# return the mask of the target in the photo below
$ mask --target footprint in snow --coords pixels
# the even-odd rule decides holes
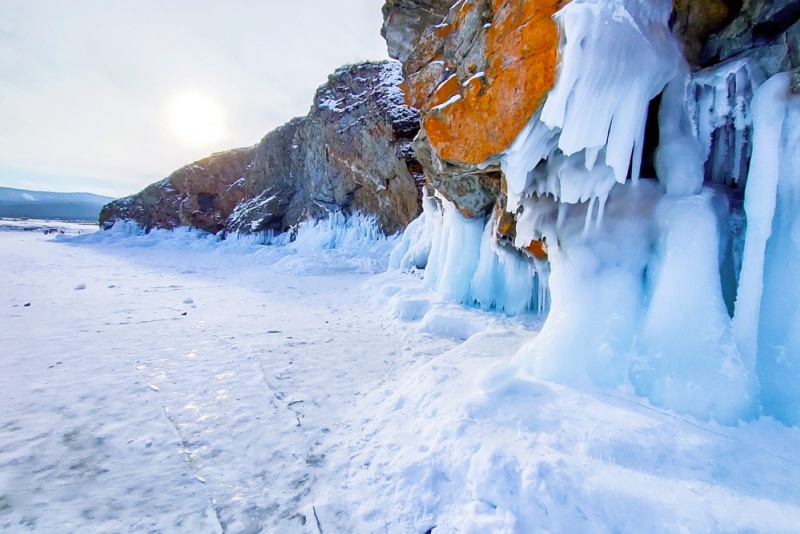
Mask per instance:
[[[79,290],[83,290],[86,289],[86,284],[82,283],[80,283],[73,289],[77,291]]]

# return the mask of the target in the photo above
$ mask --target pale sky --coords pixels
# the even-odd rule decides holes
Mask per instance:
[[[315,91],[335,68],[349,62],[387,59],[385,43],[380,36],[382,0],[57,0],[0,0],[0,186],[51,191],[84,191],[118,197],[132,194],[176,169],[216,151],[255,144],[265,134],[294,117],[307,114]]]

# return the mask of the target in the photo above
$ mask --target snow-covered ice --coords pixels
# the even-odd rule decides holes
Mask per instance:
[[[512,361],[520,346],[535,339],[542,319],[525,312],[513,317],[444,301],[415,271],[379,273],[395,240],[333,247],[325,227],[308,235],[307,246],[262,246],[246,240],[224,242],[189,231],[146,235],[122,232],[52,239],[39,233],[0,232],[3,307],[0,334],[0,529],[9,532],[431,532],[794,531],[800,522],[800,431],[767,419],[725,428],[654,407],[627,388],[597,390],[592,386],[565,387],[530,377]]]

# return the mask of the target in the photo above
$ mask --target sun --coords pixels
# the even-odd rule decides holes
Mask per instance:
[[[224,138],[226,131],[224,114],[221,108],[210,98],[200,92],[192,91],[175,95],[167,104],[167,118],[170,129],[179,139],[183,143],[192,148],[209,148]]]

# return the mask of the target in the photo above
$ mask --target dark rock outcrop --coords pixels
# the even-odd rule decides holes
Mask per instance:
[[[170,229],[180,226],[179,210],[184,198],[171,183],[169,177],[147,187],[138,194],[116,200],[104,206],[99,214],[99,221],[101,228],[108,229],[118,222],[123,221],[135,221],[147,229],[159,228]]]
[[[710,65],[733,58],[751,58],[759,64],[768,77],[779,72],[800,68],[800,0],[745,0],[735,18],[717,33],[709,37],[704,44],[700,60],[703,65]]]
[[[340,68],[317,91],[312,109],[308,116],[294,120],[267,135],[256,148],[254,164],[247,176],[246,187],[247,200],[239,205],[229,219],[228,229],[239,231],[284,230],[307,218],[323,216],[326,212],[337,211],[369,213],[376,216],[382,229],[389,233],[404,229],[419,213],[418,183],[423,178],[410,145],[419,128],[419,114],[404,103],[399,84],[402,80],[398,63],[368,63]]]
[[[121,219],[135,220],[147,228],[172,228],[182,225],[210,231],[256,232],[270,230],[282,232],[308,218],[319,218],[330,212],[358,212],[374,215],[385,233],[400,231],[419,214],[423,174],[410,146],[419,129],[419,114],[405,104],[402,90],[398,86],[402,80],[400,65],[394,61],[345,66],[339,69],[318,89],[309,115],[294,120],[268,134],[256,146],[218,153],[177,170],[166,179],[150,186],[136,195],[116,201],[106,206],[101,214],[100,224],[108,228]]]
[[[214,233],[224,230],[228,215],[244,197],[245,174],[252,163],[256,149],[251,147],[212,154],[206,158],[180,168],[165,179],[149,186],[138,194],[115,201],[105,206],[100,215],[100,225],[106,229],[120,220],[134,220],[147,229],[158,228],[170,229],[179,226],[189,226]]]

